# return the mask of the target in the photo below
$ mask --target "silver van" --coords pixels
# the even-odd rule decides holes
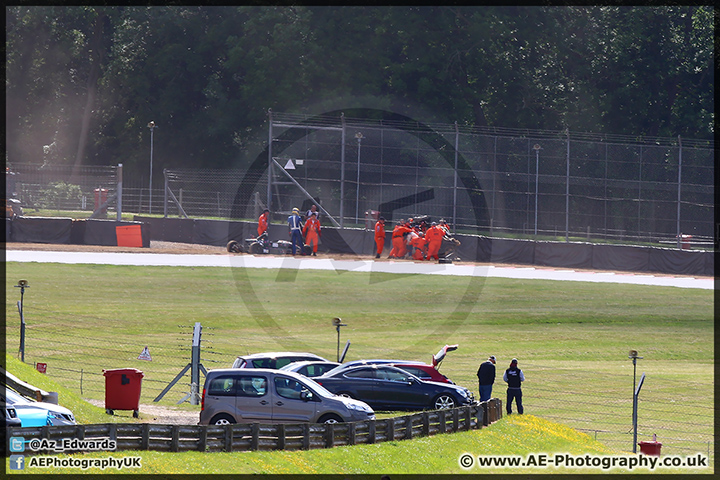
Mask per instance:
[[[207,372],[203,393],[199,424],[220,425],[238,423],[328,423],[353,422],[374,419],[375,414],[372,408],[362,401],[336,396],[314,381],[297,373],[260,368],[248,369],[238,369],[231,368],[211,370]]]

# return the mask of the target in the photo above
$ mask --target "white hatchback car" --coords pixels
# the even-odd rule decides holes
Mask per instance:
[[[238,356],[232,365],[232,368],[262,368],[279,369],[291,363],[301,361],[327,361],[326,359],[315,354],[299,352],[267,352],[242,356]]]

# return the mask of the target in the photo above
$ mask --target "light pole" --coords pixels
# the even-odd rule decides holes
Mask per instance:
[[[24,292],[25,288],[29,288],[27,280],[19,280],[17,285],[15,287],[21,288],[21,299],[18,303],[18,308],[20,316],[21,321],[20,336],[20,342],[19,351],[21,355],[21,362],[24,362],[25,340],[25,332],[24,309],[23,307],[24,303]]]
[[[357,173],[356,198],[356,223],[359,223],[359,192],[360,182],[359,184],[360,176],[360,155],[361,141],[364,135],[360,132],[355,134],[355,138],[357,139],[358,145]]]
[[[150,129],[151,135],[150,161],[149,184],[149,213],[152,214],[152,187],[153,165],[154,130],[156,127],[155,123],[156,122],[152,121],[148,123],[148,128]]]
[[[335,318],[333,319],[332,324],[336,327],[337,335],[337,361],[340,362],[340,352],[339,348],[340,340],[340,327],[345,326],[347,326],[347,324],[343,324],[341,318]]]
[[[636,390],[636,368],[637,360],[644,358],[638,356],[638,352],[634,350],[630,350],[628,359],[629,357],[633,363],[633,413],[632,417],[634,434],[633,437],[633,453],[636,453],[637,447],[637,401],[638,393]]]
[[[538,144],[534,144],[533,148],[536,154],[536,164],[535,187],[535,201],[534,224],[534,234],[537,238],[538,226],[538,194],[539,172],[539,151],[541,150],[541,146]]]

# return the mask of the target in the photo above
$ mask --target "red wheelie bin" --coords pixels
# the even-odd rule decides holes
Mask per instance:
[[[141,390],[142,379],[144,375],[142,371],[132,368],[126,368],[122,369],[116,369],[102,370],[105,377],[105,406],[107,414],[113,415],[115,410],[132,410],[135,418],[139,418],[139,405]]]

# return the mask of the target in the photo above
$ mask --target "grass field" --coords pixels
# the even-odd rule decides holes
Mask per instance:
[[[24,294],[27,329],[26,362],[47,362],[49,374],[63,379],[63,384],[80,391],[79,370],[85,372],[83,397],[103,399],[102,368],[137,367],[145,372],[142,402],[148,403],[189,360],[190,327],[195,321],[203,324],[203,364],[208,368],[229,366],[236,355],[271,350],[307,350],[334,360],[338,337],[331,318],[342,317],[341,346],[349,339],[352,343],[347,358],[396,358],[426,361],[445,344],[460,344],[439,369],[455,381],[477,392],[475,372],[479,363],[492,353],[497,356],[500,375],[513,356],[518,358],[527,378],[524,388],[526,413],[580,428],[616,450],[629,451],[632,445],[631,427],[633,367],[626,354],[631,348],[641,352],[637,375],[646,372],[647,379],[641,395],[640,440],[657,433],[669,453],[684,454],[709,451],[713,436],[713,375],[714,363],[713,291],[631,285],[345,272],[175,267],[138,267],[7,263],[6,272],[7,351],[16,356],[18,341],[16,280],[26,278],[32,287]],[[172,405],[188,390],[178,386],[159,403]],[[146,363],[136,358],[147,344],[154,360]],[[493,396],[504,397],[501,379],[497,380]]]

